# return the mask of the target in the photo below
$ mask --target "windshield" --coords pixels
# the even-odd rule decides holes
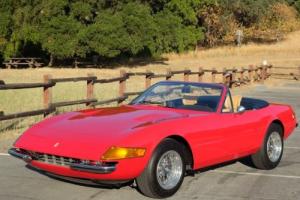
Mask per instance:
[[[181,109],[186,109],[203,111],[212,112],[216,112],[221,98],[222,92],[222,87],[217,85],[197,83],[169,82],[161,82],[154,85],[147,90],[131,102],[130,104],[134,105],[141,104],[150,104],[167,107]]]

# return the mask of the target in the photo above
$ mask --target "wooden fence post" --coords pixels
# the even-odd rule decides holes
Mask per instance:
[[[223,69],[222,77],[223,75],[222,79],[222,83],[226,85],[228,85],[227,80],[227,76],[226,78],[227,72],[227,70],[225,66]]]
[[[242,84],[244,81],[244,74],[245,70],[244,67],[242,67],[240,73],[240,80]]]
[[[119,81],[119,97],[123,97],[125,96],[126,86],[126,75],[127,77],[126,72],[125,70],[120,70],[120,76],[125,78]],[[122,102],[118,102],[119,106]]]
[[[254,82],[253,81],[253,65],[249,65],[249,67],[248,71],[250,83]]]
[[[270,71],[272,67],[272,65],[268,65],[266,68],[266,79],[268,79],[270,75]]]
[[[268,78],[272,76],[273,70],[274,70],[272,65],[269,67],[269,71],[268,71]],[[299,74],[300,74],[300,71],[299,71]],[[300,67],[299,68],[300,68]],[[300,70],[300,69],[299,70]]]
[[[267,65],[265,69],[265,79],[268,79],[269,77],[269,70],[271,66],[272,65]]]
[[[262,81],[263,75],[263,68],[261,65],[259,68],[258,66],[258,70],[259,74],[258,72],[259,76],[259,80]]]
[[[52,99],[52,86],[45,86],[43,89],[43,99],[44,109],[49,109],[51,107]],[[51,80],[52,76],[48,74],[47,74],[45,75],[44,76],[44,83],[49,83]],[[49,116],[49,113],[45,113],[44,116],[45,118],[48,114]]]
[[[212,77],[211,78],[211,82],[214,83],[216,82],[216,68],[212,68],[212,72],[211,73]]]
[[[166,80],[170,80],[172,76],[172,73],[170,67],[169,69],[168,67],[167,72]]]
[[[256,65],[254,68],[254,81],[255,81],[259,80],[258,71],[258,69]]]
[[[198,81],[198,82],[202,82],[203,80],[203,78],[204,72],[202,67],[199,67]]]
[[[183,69],[185,70],[184,75],[184,81],[187,82],[189,81],[189,77],[190,71],[188,68]]]
[[[89,79],[91,80],[87,80],[87,99],[93,99],[94,97],[94,79]],[[94,74],[92,73],[88,73],[87,76],[90,77],[94,77]],[[91,103],[87,103],[86,106],[90,107],[91,105]]]
[[[233,67],[232,74],[232,81],[235,82],[236,80],[236,71],[237,71],[235,67]]]
[[[148,70],[146,71],[145,84],[145,89],[149,88],[151,86],[151,82],[152,72]]]
[[[261,69],[261,82],[263,83],[266,78],[266,67],[264,64]]]

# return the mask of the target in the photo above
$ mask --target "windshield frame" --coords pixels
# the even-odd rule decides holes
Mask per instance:
[[[156,83],[151,86],[138,96],[132,100],[129,104],[130,105],[141,105],[143,104],[138,104],[138,101],[145,96],[150,93],[153,89],[159,85],[172,85],[181,84],[194,86],[199,87],[209,87],[213,89],[219,89],[221,90],[220,94],[220,98],[215,111],[212,111],[212,113],[219,113],[222,111],[222,107],[225,99],[225,94],[227,94],[228,89],[225,85],[221,84],[213,83],[204,83],[192,82],[174,81],[162,81],[157,83]],[[178,109],[182,109],[180,108],[171,107],[169,108]],[[200,111],[199,109],[199,112],[206,112],[204,111]]]

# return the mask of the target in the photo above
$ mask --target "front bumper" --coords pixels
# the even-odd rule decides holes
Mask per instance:
[[[84,162],[80,162],[76,163],[70,163],[69,165],[70,169],[83,172],[86,172],[98,174],[109,174],[115,171],[117,163],[113,163],[109,165],[104,165],[98,164],[94,165]],[[11,155],[15,157],[23,160],[28,163],[29,163],[33,161],[39,161],[39,160],[36,156],[27,154],[27,153],[20,151],[14,148],[12,148],[7,152]]]
[[[70,167],[71,169],[79,171],[94,173],[101,174],[108,174],[114,172],[116,169],[116,165],[110,166],[106,166],[92,165],[88,165],[80,163],[78,164],[71,164]]]
[[[32,161],[33,159],[32,157],[16,150],[17,149],[12,148],[8,150],[8,152],[10,155],[23,160],[28,163]]]

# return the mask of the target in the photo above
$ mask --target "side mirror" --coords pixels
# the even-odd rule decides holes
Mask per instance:
[[[239,106],[237,109],[237,113],[241,114],[245,112],[246,110],[247,109],[243,106]]]

